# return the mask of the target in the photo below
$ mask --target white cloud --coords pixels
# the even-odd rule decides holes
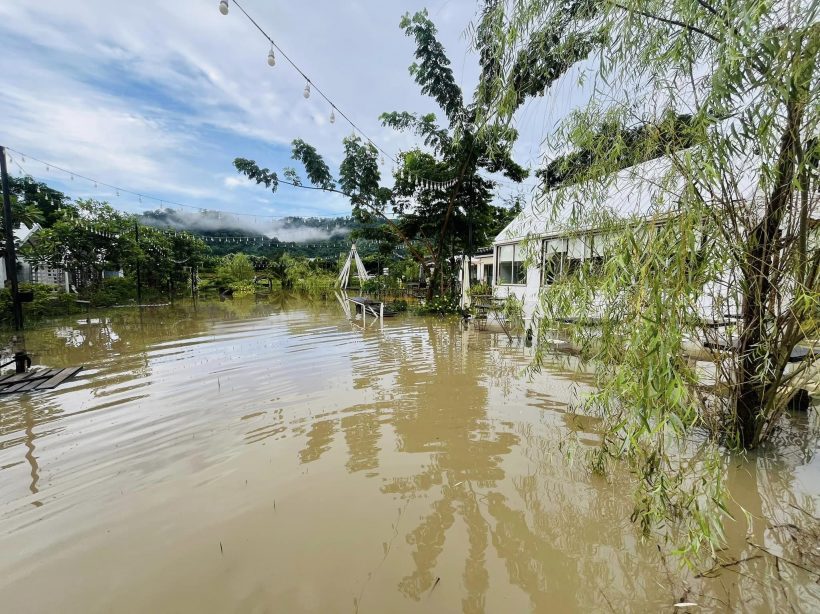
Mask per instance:
[[[315,92],[308,101],[302,97],[304,79],[280,56],[274,69],[265,63],[269,46],[235,8],[226,18],[218,13],[216,0],[142,0],[135,2],[92,0],[76,3],[46,0],[0,4],[0,34],[6,51],[0,57],[4,84],[0,91],[0,139],[2,143],[89,176],[139,192],[204,207],[250,212],[258,208],[253,189],[282,215],[297,213],[344,215],[350,211],[349,202],[336,195],[281,187],[275,196],[233,174],[232,159],[247,156],[274,170],[290,165],[289,142],[299,137],[316,146],[333,167],[342,159],[342,138],[352,131],[337,111],[337,123],[329,124],[330,105]],[[392,153],[416,143],[411,135],[397,134],[379,125],[378,115],[386,110],[437,111],[435,103],[421,95],[406,69],[413,60],[414,43],[397,28],[401,14],[422,8],[423,2],[411,0],[358,3],[318,0],[308,3],[248,0],[247,8],[322,90],[370,136]],[[477,7],[474,3],[434,2],[430,11],[467,97],[473,91],[478,70],[462,33]],[[530,119],[515,150],[523,163],[538,158],[546,104],[528,111]],[[99,196],[102,191],[30,163],[27,170],[78,197]],[[157,206],[123,196],[114,205],[136,209]]]
[[[226,188],[233,189],[239,187],[255,187],[256,184],[250,181],[246,178],[241,176],[225,176],[223,182]]]

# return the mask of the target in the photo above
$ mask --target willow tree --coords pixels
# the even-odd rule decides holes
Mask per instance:
[[[558,317],[594,315],[600,327],[572,331],[597,369],[601,391],[587,401],[605,420],[602,444],[595,457],[596,467],[604,469],[612,458],[625,458],[639,477],[635,517],[646,531],[673,524],[682,553],[693,556],[704,544],[719,544],[727,494],[722,482],[724,451],[760,447],[777,432],[790,399],[815,360],[810,350],[802,362],[789,364],[796,347],[814,345],[820,308],[820,251],[817,240],[819,139],[818,64],[820,37],[817,0],[715,3],[708,0],[626,0],[592,4],[567,18],[565,2],[528,0],[488,3],[483,22],[498,58],[499,75],[485,85],[490,101],[488,116],[503,124],[510,121],[527,79],[515,71],[516,59],[547,29],[561,23],[561,41],[581,36],[601,42],[586,68],[596,74],[592,97],[580,110],[569,115],[549,136],[553,150],[563,154],[564,187],[546,194],[548,226],[568,230],[598,226],[606,246],[604,264],[590,267],[545,289],[539,311],[544,335]],[[642,209],[612,208],[614,187],[627,176],[633,192],[651,186],[652,198]],[[688,116],[682,140],[665,140],[657,126],[669,113]],[[715,347],[706,364],[685,358],[692,343]],[[621,135],[640,128],[643,137],[630,144]],[[601,139],[601,132],[613,123],[625,128]],[[659,148],[664,155],[659,161],[623,168],[657,156]],[[706,385],[703,364],[714,377]]]

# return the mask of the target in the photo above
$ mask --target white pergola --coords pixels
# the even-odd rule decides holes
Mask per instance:
[[[357,251],[356,245],[354,243],[347,258],[337,281],[338,286],[343,289],[347,288],[350,276],[351,265],[355,260],[356,271],[360,281],[367,281],[369,276]]]

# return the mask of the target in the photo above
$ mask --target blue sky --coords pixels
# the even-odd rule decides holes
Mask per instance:
[[[303,99],[304,80],[281,57],[273,69],[266,62],[269,45],[234,6],[227,17],[218,12],[218,0],[82,0],[44,0],[36,2],[5,2],[0,5],[0,74],[4,75],[0,91],[0,143],[84,175],[134,191],[199,207],[263,216],[337,216],[349,213],[349,202],[339,196],[281,186],[276,195],[242,180],[232,167],[234,157],[249,157],[274,170],[290,165],[290,141],[299,137],[316,146],[335,171],[342,156],[342,140],[352,129],[338,114],[336,124],[328,123],[330,108],[319,96]],[[402,13],[427,7],[438,28],[456,76],[469,98],[478,77],[477,61],[464,32],[479,6],[474,0],[431,0],[425,3],[408,0],[243,0],[243,6],[330,98],[385,150],[392,153],[415,146],[415,138],[379,126],[378,115],[385,111],[437,112],[434,102],[420,94],[408,71],[415,45],[397,26]],[[567,90],[531,102],[517,117],[521,138],[515,153],[520,164],[536,167],[543,138],[567,107]],[[16,157],[27,172],[74,197],[96,197],[129,212],[158,206],[76,179],[27,159],[24,163]],[[390,163],[384,167],[385,185],[390,185]]]

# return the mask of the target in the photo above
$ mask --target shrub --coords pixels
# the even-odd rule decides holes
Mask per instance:
[[[378,294],[398,291],[399,287],[399,280],[396,278],[388,276],[375,276],[361,283],[361,290],[363,293]]]
[[[314,272],[293,281],[293,290],[308,298],[319,299],[326,299],[333,295],[335,288],[335,277]]]
[[[401,299],[397,299],[387,304],[387,308],[393,311],[399,313],[408,311],[408,304],[406,300]]]
[[[485,295],[493,295],[492,287],[488,284],[484,282],[469,286],[468,293],[470,297]]]
[[[252,280],[255,274],[254,266],[249,257],[242,253],[238,253],[225,256],[217,267],[215,273],[216,278],[225,285],[229,285],[236,282],[240,282]]]
[[[250,295],[255,294],[256,290],[255,284],[252,280],[248,281],[247,280],[243,281],[232,282],[229,286],[233,292],[233,296],[236,297],[246,296]]]
[[[130,303],[136,301],[136,288],[134,279],[124,278],[110,278],[103,281],[90,297],[91,302],[93,306],[106,307],[116,305],[121,305]]]
[[[75,302],[73,296],[65,292],[59,287],[40,284],[20,284],[20,292],[33,292],[33,302],[23,304],[24,320],[29,322],[51,317],[56,317],[80,311],[79,307]],[[12,301],[10,289],[0,289],[0,323],[7,325],[13,323]]]
[[[428,301],[423,301],[418,304],[415,309],[416,313],[422,315],[426,314],[447,315],[463,312],[459,306],[459,298],[455,296],[445,296],[437,296]]]

